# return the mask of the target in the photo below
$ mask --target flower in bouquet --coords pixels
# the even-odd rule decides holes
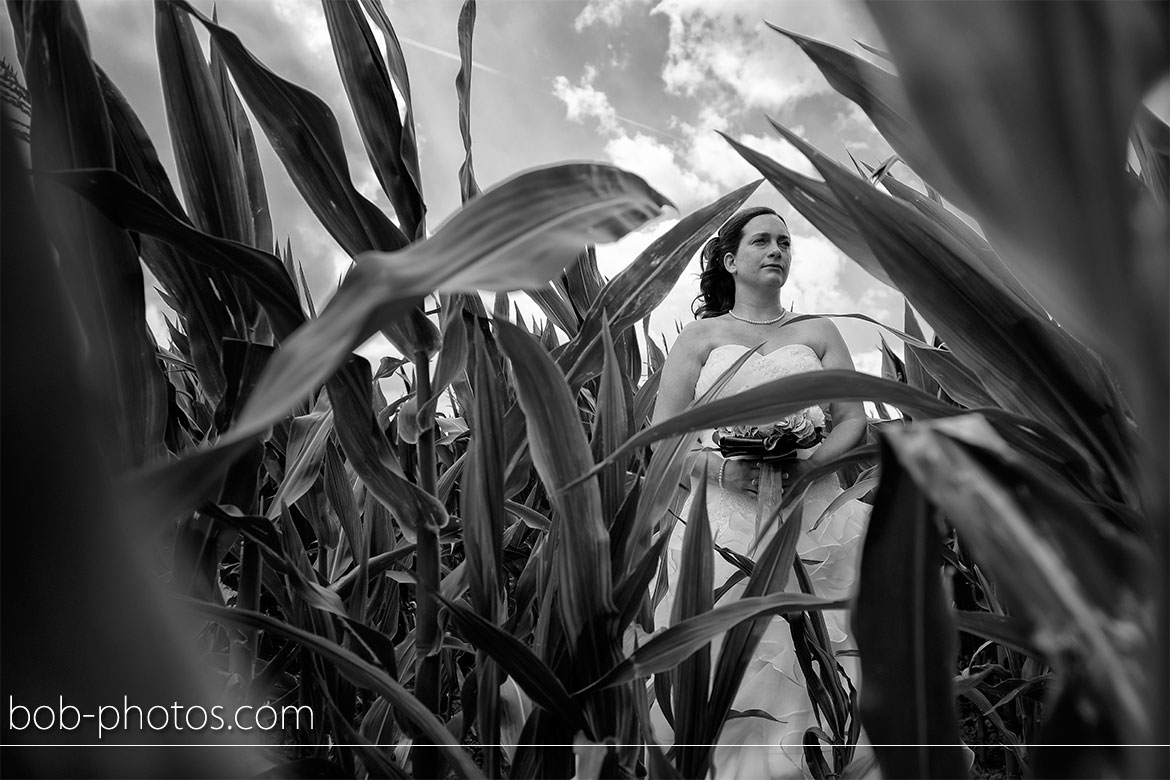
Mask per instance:
[[[825,424],[825,415],[820,406],[813,406],[788,416],[773,425],[772,435],[791,438],[800,450],[814,446],[823,439]]]
[[[813,447],[823,439],[825,424],[825,415],[820,406],[813,406],[789,415],[775,423],[758,426],[736,426],[716,429],[713,439],[724,458],[743,458],[770,462],[795,459],[799,450]]]

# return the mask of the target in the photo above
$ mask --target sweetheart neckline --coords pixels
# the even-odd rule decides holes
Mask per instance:
[[[800,342],[794,342],[794,343],[782,345],[767,353],[759,352],[754,353],[755,357],[765,358],[769,357],[786,348],[795,347],[803,347],[812,353],[819,359],[815,349],[808,345]],[[749,351],[753,348],[745,345],[731,343],[733,344],[727,344],[719,345],[709,350],[706,362],[716,350],[732,347],[738,347],[745,351]]]

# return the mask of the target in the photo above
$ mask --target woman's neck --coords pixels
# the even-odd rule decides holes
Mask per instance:
[[[752,319],[766,319],[777,316],[784,310],[782,306],[777,292],[771,291],[737,290],[735,302],[731,309],[738,315]]]

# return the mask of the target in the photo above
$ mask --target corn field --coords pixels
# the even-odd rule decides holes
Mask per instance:
[[[3,698],[7,710],[0,767],[7,776],[705,778],[737,684],[768,620],[788,619],[821,725],[804,739],[814,777],[1170,777],[1167,755],[1170,328],[1170,128],[1141,101],[1168,74],[1168,5],[1154,2],[869,3],[886,47],[861,57],[777,26],[774,46],[799,46],[835,91],[859,106],[897,154],[898,165],[846,168],[776,121],[773,129],[808,158],[820,178],[806,176],[728,136],[725,140],[762,178],[688,214],[611,280],[600,275],[594,248],[643,227],[673,205],[647,181],[605,163],[567,163],[522,172],[481,192],[472,163],[471,66],[476,4],[465,0],[454,35],[463,61],[454,92],[463,142],[462,207],[436,227],[428,223],[406,60],[382,0],[322,2],[348,105],[393,213],[385,213],[355,188],[333,107],[261,63],[229,28],[185,0],[155,0],[157,57],[179,182],[172,181],[134,108],[90,55],[82,2],[7,0],[17,46],[3,80]],[[649,319],[701,246],[760,186],[772,187],[849,258],[906,297],[901,354],[885,344],[883,378],[837,369],[786,377],[650,425],[664,353],[649,336]],[[848,496],[872,502],[855,600],[838,602],[783,587],[804,565],[794,552],[800,513],[739,569],[746,597],[713,609],[709,592],[684,597],[674,626],[651,625],[665,536],[694,431],[770,419],[831,399],[875,402],[867,443],[810,476],[839,472]],[[12,703],[59,706],[58,697],[84,712],[122,701],[308,709],[314,718],[256,737],[199,730],[15,730]],[[257,148],[262,134],[326,232],[356,261],[325,306],[313,302],[299,249],[275,234]],[[822,611],[848,609],[865,682],[855,688],[828,654]],[[166,344],[147,327],[142,268],[152,275],[169,310]],[[655,700],[692,744],[658,745],[648,721]],[[374,366],[353,352],[380,332],[398,351]],[[684,550],[683,579],[716,552],[696,534]],[[874,744],[874,759],[852,761],[861,726]],[[544,321],[513,309],[513,295],[530,297]],[[384,378],[397,377],[405,392],[386,398]]]

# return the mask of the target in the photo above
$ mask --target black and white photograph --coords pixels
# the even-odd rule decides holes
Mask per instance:
[[[1153,0],[4,0],[0,23],[0,777],[675,780],[1170,778],[1170,1]]]

